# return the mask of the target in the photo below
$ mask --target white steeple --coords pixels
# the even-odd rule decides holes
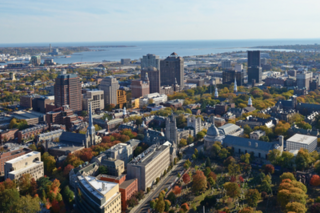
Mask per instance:
[[[249,97],[248,104],[249,107],[252,107],[252,101],[251,97]]]
[[[215,92],[214,97],[217,98],[219,97],[218,90],[216,86],[215,88]]]
[[[123,117],[126,117],[127,113],[126,111],[126,107],[124,107],[123,110]]]
[[[237,93],[237,83],[236,78],[235,76],[234,85],[234,92]]]

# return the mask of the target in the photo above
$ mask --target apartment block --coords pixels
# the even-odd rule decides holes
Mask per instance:
[[[5,179],[9,178],[12,180],[17,180],[22,177],[23,174],[30,174],[32,178],[35,178],[35,180],[39,179],[39,178],[44,176],[44,166],[42,161],[41,160],[41,153],[36,151],[34,151],[29,153],[13,159],[6,162],[4,166],[5,174]]]

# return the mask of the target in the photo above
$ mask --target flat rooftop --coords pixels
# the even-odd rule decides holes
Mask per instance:
[[[42,161],[39,161],[35,162],[29,165],[28,166],[18,170],[15,170],[8,173],[10,174],[14,174],[12,175],[23,173],[26,171],[30,170],[29,169],[37,166],[43,164],[43,163]]]
[[[24,160],[30,157],[40,154],[40,152],[34,151],[32,152],[31,152],[27,154],[21,156],[5,162],[8,163],[13,164],[22,160]]]
[[[98,180],[94,177],[90,176],[84,176],[86,177],[80,176],[78,178],[79,180],[86,189],[92,193],[95,197],[99,199],[103,199],[105,194],[106,194],[113,188],[117,185],[119,185],[116,183]],[[104,188],[103,186],[104,184]]]
[[[292,142],[304,144],[308,144],[308,145],[318,139],[316,138],[318,137],[308,135],[296,134],[294,135],[288,139],[287,138],[287,142]]]

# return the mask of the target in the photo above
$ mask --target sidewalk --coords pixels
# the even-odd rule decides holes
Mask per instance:
[[[161,179],[157,185],[151,189],[149,193],[145,195],[145,197],[141,200],[140,200],[138,205],[131,209],[130,212],[137,212],[135,211],[141,207],[141,206],[145,205],[145,201],[149,200],[148,199],[152,200],[150,199],[154,196],[154,192],[156,192],[162,185],[162,184],[177,167],[179,163],[181,163],[185,161],[185,159],[180,159],[182,160],[178,161],[176,165],[174,165],[172,169],[163,177]]]

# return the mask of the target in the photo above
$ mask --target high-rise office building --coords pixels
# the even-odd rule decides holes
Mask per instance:
[[[262,72],[260,56],[260,51],[248,51],[248,83],[250,83],[254,80],[257,83],[261,83],[262,81]]]
[[[152,67],[156,68],[156,69],[160,70],[160,60],[159,56],[152,54],[148,54],[144,56],[143,57],[141,60],[141,69],[144,69]]]
[[[244,73],[243,71],[237,72],[234,70],[226,70],[224,71],[223,72],[223,84],[229,84],[234,83],[235,78],[237,82],[238,87],[239,86],[242,86],[244,83]]]
[[[298,72],[296,76],[296,79],[298,88],[306,88],[306,90],[309,90],[310,86],[310,81],[312,80],[313,74],[312,72],[308,72],[304,71],[305,72]]]
[[[32,56],[30,60],[30,63],[35,66],[39,66],[41,63],[41,56],[39,55],[35,55],[37,56]]]
[[[131,81],[131,84],[132,98],[138,98],[146,95],[150,93],[149,85],[149,81],[147,77],[146,79],[142,80],[135,80]]]
[[[154,67],[148,67],[150,68],[145,68],[141,70],[141,78],[142,80],[146,80],[146,76],[148,76],[149,82],[150,93],[160,93],[160,70]]]
[[[117,103],[117,90],[118,90],[120,86],[119,85],[118,80],[110,76],[108,76],[102,80],[100,84],[99,89],[104,91],[104,97],[105,105],[107,105],[114,104],[116,107]]]
[[[94,112],[98,110],[102,110],[105,108],[104,101],[104,92],[101,90],[89,90],[88,92],[87,90],[85,94],[83,94],[83,110],[87,110],[89,109],[89,105],[91,102],[92,107],[92,111]]]
[[[75,74],[61,74],[56,78],[54,88],[55,103],[56,107],[61,107],[65,105],[69,105],[69,108],[75,111],[81,111],[82,109],[82,103],[81,86],[79,77]]]
[[[176,80],[179,85],[181,90],[184,88],[184,60],[183,58],[178,56],[175,52],[168,57],[164,60],[160,61],[160,74],[161,86],[172,85],[174,85]]]
[[[259,66],[260,68],[261,64],[260,55],[260,51],[248,51],[248,67],[255,67]]]

